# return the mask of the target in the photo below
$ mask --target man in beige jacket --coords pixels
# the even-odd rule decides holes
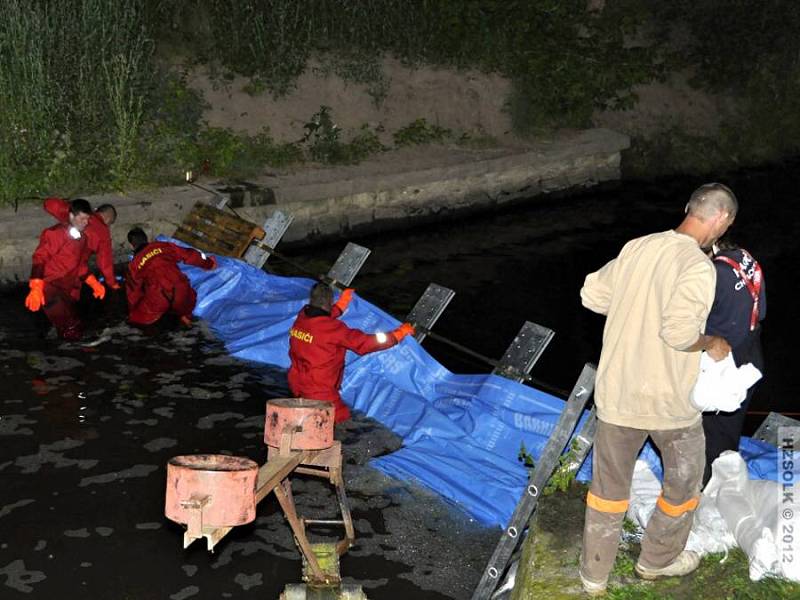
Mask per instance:
[[[732,191],[720,183],[702,185],[690,197],[683,222],[674,230],[648,235],[628,242],[617,257],[596,272],[588,275],[580,293],[584,307],[607,316],[594,393],[598,420],[593,457],[593,476],[587,502],[580,576],[585,590],[592,595],[604,594],[617,551],[622,522],[627,509],[634,464],[644,442],[649,436],[661,452],[664,468],[663,490],[643,537],[636,573],[645,580],[691,573],[699,565],[699,556],[684,549],[697,505],[704,467],[705,443],[700,413],[690,405],[689,396],[699,371],[700,350],[705,350],[715,361],[723,359],[731,349],[723,338],[702,334],[715,294],[715,268],[701,249],[709,247],[731,226],[739,206]]]

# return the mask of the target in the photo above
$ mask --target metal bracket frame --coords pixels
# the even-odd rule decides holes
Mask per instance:
[[[524,381],[527,375],[539,359],[554,336],[554,331],[548,328],[529,321],[526,321],[506,351],[493,373],[520,382]]]
[[[271,254],[271,249],[275,248],[294,220],[294,216],[290,214],[286,214],[281,211],[276,210],[264,222],[263,227],[265,234],[261,241],[251,244],[244,253],[243,258],[247,263],[260,269],[263,268]]]
[[[334,287],[348,287],[356,276],[371,252],[371,250],[349,241],[325,277]]]
[[[779,434],[780,427],[796,427],[800,428],[800,421],[786,416],[776,412],[770,412],[762,423],[753,435],[752,438],[778,447],[780,445]]]
[[[421,343],[447,307],[455,295],[454,291],[450,289],[431,282],[406,317],[405,321],[410,323],[415,326],[417,332],[414,336],[417,342]]]

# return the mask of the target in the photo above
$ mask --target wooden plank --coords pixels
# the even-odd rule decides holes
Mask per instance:
[[[225,236],[221,235],[219,231],[209,228],[205,228],[196,224],[191,222],[187,222],[180,227],[184,229],[192,234],[196,238],[204,241],[206,244],[217,245],[227,248],[227,252],[233,253],[237,244]]]
[[[218,254],[227,255],[232,255],[232,246],[228,244],[218,242],[199,232],[180,227],[175,233],[173,237],[192,245],[202,251],[206,251]]]
[[[190,244],[201,250],[223,255],[237,257],[242,257],[253,240],[263,239],[265,235],[264,229],[255,224],[225,212],[215,207],[201,203],[197,203],[186,217],[174,234],[175,238]]]

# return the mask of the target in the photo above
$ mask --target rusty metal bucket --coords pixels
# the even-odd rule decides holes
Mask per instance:
[[[167,483],[165,507],[165,515],[173,521],[186,525],[198,518],[198,510],[201,514],[202,526],[217,527],[228,527],[249,523],[255,519],[256,505],[256,483],[258,471],[258,464],[247,458],[225,455],[200,454],[177,456],[170,459],[167,466]]]
[[[320,450],[329,448],[333,445],[334,423],[334,405],[329,402],[299,398],[283,398],[268,401],[266,407],[266,416],[264,441],[268,445],[277,448],[281,447],[282,437],[285,431],[293,431],[291,442],[291,449],[298,450]]]

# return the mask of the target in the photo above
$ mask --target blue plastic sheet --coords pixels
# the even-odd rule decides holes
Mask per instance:
[[[413,479],[462,507],[478,521],[488,525],[506,526],[526,485],[529,472],[517,457],[522,444],[538,460],[564,406],[564,401],[535,389],[495,375],[457,375],[444,368],[411,337],[392,349],[359,357],[349,352],[341,393],[344,402],[389,427],[405,441],[402,449],[372,461],[373,466],[399,479]],[[213,271],[183,266],[199,296],[195,314],[208,322],[233,356],[288,368],[288,331],[299,310],[306,304],[312,280],[271,275],[237,260],[219,257],[219,268]],[[390,331],[400,322],[356,295],[342,319],[349,325],[369,332]],[[764,447],[748,446],[752,476],[775,478],[775,466],[765,464],[774,459]],[[661,462],[648,444],[641,455],[660,478]],[[591,472],[589,459],[579,473],[579,479],[589,480]]]

